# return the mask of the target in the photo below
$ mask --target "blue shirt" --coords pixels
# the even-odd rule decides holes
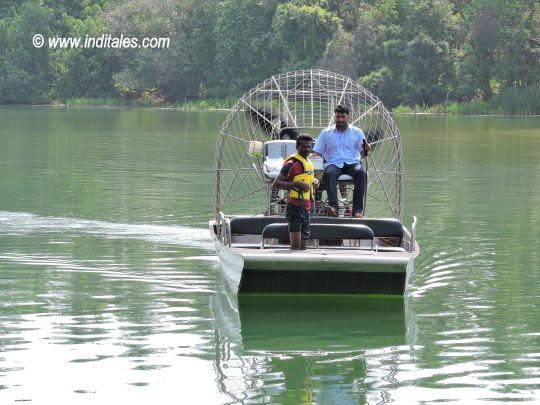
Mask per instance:
[[[359,128],[349,125],[347,129],[343,132],[338,131],[335,126],[322,130],[315,143],[313,150],[322,155],[325,160],[324,168],[332,164],[340,168],[345,164],[355,164],[359,163],[363,149],[363,140],[366,139],[364,134]]]

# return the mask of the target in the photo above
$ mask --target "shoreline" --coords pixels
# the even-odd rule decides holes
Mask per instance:
[[[100,105],[89,104],[71,105],[62,103],[56,104],[0,104],[0,108],[13,107],[21,107],[30,108],[35,107],[44,108],[61,108],[76,109],[80,108],[87,109],[132,109],[134,108],[147,109],[202,112],[206,111],[221,112],[231,112],[234,108],[207,107],[203,108],[195,107],[151,105],[118,105],[98,104]],[[400,111],[390,111],[391,115],[416,116],[436,116],[459,117],[495,117],[518,118],[539,118],[540,114],[531,115],[513,114],[458,114],[443,112],[421,111],[412,111],[408,112]]]

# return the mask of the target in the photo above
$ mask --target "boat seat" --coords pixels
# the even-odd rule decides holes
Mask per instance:
[[[311,217],[311,224],[332,224],[336,223],[345,224],[360,224],[365,225],[373,231],[375,237],[384,238],[396,238],[396,245],[400,246],[404,236],[403,226],[399,220],[394,218],[364,218],[360,219],[347,217]]]
[[[274,179],[278,176],[286,157],[296,153],[296,141],[292,140],[274,140],[265,142],[263,148],[263,153],[264,157],[263,168],[264,175],[269,179]]]
[[[235,217],[230,219],[231,234],[238,234],[261,235],[264,228],[268,225],[274,223],[287,223],[286,217],[281,216],[252,216],[248,217]]]
[[[311,222],[312,226],[316,224],[336,224],[341,225],[345,224],[360,225],[365,225],[373,231],[374,237],[387,238],[397,238],[396,245],[400,247],[404,234],[403,227],[400,221],[394,218],[367,218],[359,219],[347,217],[317,217],[311,216]],[[230,219],[231,233],[234,234],[261,235],[265,227],[270,224],[287,224],[286,218],[282,216],[250,216],[248,217],[234,217]]]
[[[373,243],[374,233],[368,226],[359,224],[312,224],[310,227],[310,239],[339,240],[347,239],[356,240],[371,240]],[[263,229],[262,236],[263,242],[261,247],[264,248],[264,238],[270,238],[289,239],[288,223],[282,224],[274,223],[268,225]]]

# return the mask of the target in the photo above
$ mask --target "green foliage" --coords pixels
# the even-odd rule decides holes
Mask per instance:
[[[27,103],[34,104],[47,103],[51,101],[53,90],[52,84],[53,72],[53,67],[51,55],[46,47],[36,48],[32,46],[32,38],[35,33],[41,33],[46,37],[51,31],[51,26],[53,22],[53,11],[38,2],[28,1],[20,5],[17,14],[2,21],[0,28],[0,100],[4,103]]]
[[[221,2],[218,9],[214,32],[216,40],[213,78],[209,81],[210,95],[221,97],[241,93],[280,69],[281,51],[274,42],[271,28],[275,7],[270,4],[266,4],[249,0],[231,0]],[[208,55],[210,61],[213,55]]]
[[[106,51],[100,51],[76,49],[48,49],[47,38],[58,36],[80,36],[103,32],[103,22],[100,16],[100,1],[85,0],[80,2],[27,1],[16,8],[16,13],[0,22],[0,103],[27,103],[31,104],[50,103],[54,98],[112,95],[110,64],[105,63],[109,60]],[[35,48],[32,44],[32,37],[38,33],[45,37],[45,45],[41,48]],[[84,16],[83,21],[68,13]]]
[[[457,114],[468,115],[481,115],[490,114],[491,109],[489,103],[485,101],[481,100],[474,100],[476,101],[467,102],[460,104],[457,109]]]
[[[99,107],[104,106],[117,107],[124,106],[128,106],[129,103],[123,100],[116,98],[111,97],[107,98],[92,98],[87,97],[83,98],[70,98],[63,101],[63,104],[69,107],[82,107],[97,106]]]
[[[107,0],[68,0],[70,1],[62,0],[43,0],[44,4],[49,8],[54,11],[56,18],[59,19],[64,15],[68,15],[78,19],[83,19],[91,15],[93,15],[96,10],[100,10],[107,4]]]
[[[93,49],[59,49],[54,52],[57,66],[58,79],[56,89],[56,97],[61,99],[81,97],[95,98],[114,95],[114,90],[111,84],[114,71],[114,56],[110,50],[97,48]],[[95,16],[88,17],[84,21],[63,14],[63,23],[70,28],[68,35],[79,38],[96,37],[107,31],[100,13]]]
[[[17,11],[15,10],[17,10],[16,6],[20,3],[18,0],[3,0],[0,4],[0,19],[6,17],[14,15]]]
[[[400,105],[396,107],[392,110],[393,113],[402,114],[444,114],[448,113],[447,109],[445,104],[435,105],[431,105],[423,104],[421,105],[416,105],[412,107],[407,105]]]
[[[490,103],[492,107],[492,109],[498,113],[518,115],[540,115],[540,86],[529,86],[531,87],[519,88],[508,88],[504,90],[499,94],[493,97]]]
[[[321,63],[322,68],[351,77],[357,77],[358,64],[354,57],[355,53],[355,39],[352,33],[345,31],[341,26],[329,42],[326,48],[323,59]]]
[[[237,98],[217,99],[212,98],[212,99],[199,100],[186,102],[176,105],[178,108],[186,110],[219,110],[232,109],[237,102]]]
[[[371,6],[362,18],[362,23],[358,28],[357,36],[361,49],[369,49],[368,58],[362,65],[359,73],[361,82],[368,88],[373,83],[375,92],[381,91],[380,97],[391,107],[404,102],[409,105],[420,104],[435,104],[443,101],[453,80],[453,58],[455,46],[453,40],[456,30],[452,7],[446,0],[429,0],[411,1],[386,0],[377,2]]]
[[[424,105],[411,107],[407,105],[401,105],[393,109],[393,113],[433,113],[438,114],[443,113],[457,115],[492,115],[496,114],[519,115],[540,115],[540,86],[532,86],[524,88],[509,88],[494,96],[490,101],[476,100],[461,103],[453,102],[430,106]]]
[[[457,66],[458,77],[462,83],[456,86],[456,99],[469,99],[479,97],[488,101],[494,94],[494,90],[491,84],[494,78],[501,84],[502,88],[518,87],[526,87],[540,83],[540,4],[534,1],[526,0],[506,0],[488,1],[484,0],[473,2],[463,9],[461,15],[464,38],[461,50],[461,59]]]
[[[323,54],[328,43],[340,25],[339,20],[333,13],[324,9],[317,5],[297,5],[293,3],[279,5],[273,20],[273,28],[275,32],[275,39],[284,52],[286,57],[284,66],[285,70],[294,70],[289,67],[313,67]]]
[[[160,102],[150,99],[145,99],[127,100],[114,97],[100,98],[71,98],[62,100],[61,104],[71,108],[86,107],[146,107],[175,108],[185,110],[223,110],[232,109],[237,102],[237,98],[217,99],[208,99],[189,101],[178,103]]]
[[[378,69],[373,71],[359,80],[360,84],[372,92],[384,101],[385,105],[392,107],[398,104],[400,100],[395,90],[395,80],[393,71],[388,66],[383,66]]]
[[[144,49],[140,48],[111,50],[111,54],[120,62],[113,75],[114,87],[121,97],[130,99],[141,97],[146,90],[158,90],[165,91],[175,86],[181,94],[188,94],[196,92],[197,79],[192,77],[191,70],[185,65],[188,60],[185,30],[190,28],[186,26],[191,10],[191,3],[187,1],[181,3],[173,2],[159,2],[151,0],[137,0],[129,2],[121,2],[107,10],[104,17],[107,31],[117,37],[123,34],[130,37],[142,38],[147,37],[159,37],[170,38],[170,49]]]
[[[392,109],[393,113],[406,114],[413,113],[414,111],[414,109],[412,107],[404,105],[400,105]]]
[[[29,0],[22,2],[7,0],[0,3],[0,103],[48,103],[66,99],[70,105],[101,102],[112,106],[115,98],[120,105],[166,105],[187,108],[218,108],[224,98],[235,98],[270,75],[280,72],[306,68],[325,68],[354,78],[395,111],[440,112],[475,114],[491,113],[538,114],[538,88],[540,84],[540,2],[532,0],[288,0]],[[169,49],[63,49],[33,48],[32,37],[36,32],[48,37],[95,37],[105,33],[117,36],[170,38]]]

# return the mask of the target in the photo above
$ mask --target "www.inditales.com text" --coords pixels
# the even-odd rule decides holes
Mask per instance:
[[[154,36],[150,38],[146,37],[141,39],[134,37],[123,36],[123,34],[118,37],[108,34],[104,34],[94,37],[86,35],[85,37],[48,37],[46,41],[44,36],[40,34],[33,35],[32,43],[35,48],[41,48],[47,44],[49,48],[54,49],[71,48],[94,49],[132,49],[136,48],[153,49],[167,49],[170,45],[170,38],[166,37],[159,38]]]

